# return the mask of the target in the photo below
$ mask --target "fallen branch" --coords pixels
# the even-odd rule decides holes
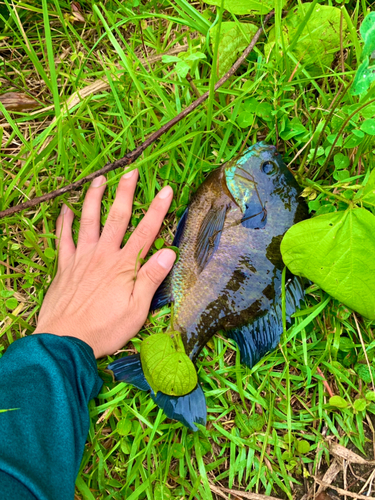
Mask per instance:
[[[375,497],[372,497],[359,494],[340,488],[324,482],[314,476],[312,476],[313,478],[317,483],[325,488],[329,488],[334,490],[341,495],[346,496],[360,500],[375,500]]]
[[[180,121],[188,115],[208,98],[209,90],[203,94],[179,114],[145,140],[140,146],[126,154],[123,158],[107,164],[102,168],[77,181],[56,190],[30,200],[0,212],[0,218],[11,215],[62,195],[72,190],[79,188],[84,184],[91,181],[97,177],[118,168],[122,168],[135,162],[142,153],[153,143]],[[272,11],[266,15],[263,22],[263,26],[258,29],[251,42],[240,57],[231,68],[215,85],[215,91],[219,89],[236,71],[253,49],[264,29],[264,27],[273,16],[275,11]]]
[[[329,444],[329,450],[331,454],[335,456],[345,460],[350,463],[365,465],[375,465],[375,460],[367,460],[363,458],[357,454],[343,446],[337,443],[330,441]]]

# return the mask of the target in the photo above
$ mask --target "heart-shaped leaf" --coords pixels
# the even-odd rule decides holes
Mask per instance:
[[[336,212],[323,215],[300,222],[287,231],[281,244],[281,250],[284,262],[291,272],[297,275],[304,276],[318,284],[321,288],[347,306],[370,319],[375,320],[375,216],[365,209],[359,208],[341,212]]]
[[[182,396],[192,391],[197,386],[197,374],[194,365],[190,359],[185,353],[179,332],[172,332],[168,334],[157,334],[151,336],[142,342],[140,354],[143,371],[148,382],[155,393],[160,391],[165,394],[173,396]]]
[[[305,2],[290,9],[287,15],[283,20],[282,27],[286,50],[291,43],[293,44],[292,51],[295,57],[311,75],[317,75],[325,71],[326,67],[330,67],[333,61],[335,53],[340,47],[340,19],[341,13],[339,8],[331,6],[316,4],[306,24],[305,18],[311,5],[311,2]],[[267,59],[273,48],[281,53],[285,50],[278,46],[275,47],[275,28],[272,28],[269,34],[268,41],[265,45],[264,51]],[[347,27],[345,19],[343,19],[342,26],[342,31],[344,37],[346,33]],[[301,33],[298,31],[303,23],[304,27]],[[294,38],[299,34],[298,41]]]
[[[223,76],[230,68],[237,58],[238,54],[246,48],[257,31],[258,27],[253,24],[247,23],[223,22],[220,28],[220,33],[218,49],[218,53],[217,72],[219,77]],[[214,26],[210,31],[210,39],[214,49],[218,27]]]

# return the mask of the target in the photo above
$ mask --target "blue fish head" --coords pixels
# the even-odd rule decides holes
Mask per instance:
[[[262,142],[258,142],[245,151],[243,155],[228,163],[225,167],[225,178],[227,187],[234,200],[241,209],[245,227],[260,228],[265,226],[267,211],[271,208],[279,210],[292,207],[297,201],[299,189],[294,177],[288,170],[275,146]]]

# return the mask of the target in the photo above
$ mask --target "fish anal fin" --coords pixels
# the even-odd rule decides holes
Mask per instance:
[[[265,355],[275,349],[279,342],[283,330],[282,321],[281,295],[278,295],[278,302],[274,304],[266,314],[258,318],[250,324],[226,332],[227,336],[235,341],[239,348],[241,356],[241,362],[251,368]],[[299,278],[295,277],[287,283],[286,290],[286,319],[290,321],[290,316],[294,313],[299,306],[300,302],[304,295],[303,287]]]
[[[206,215],[201,225],[197,238],[197,244],[195,252],[195,256],[199,272],[201,272],[207,265],[218,248],[227,210],[227,206],[223,205],[223,206],[212,208]]]

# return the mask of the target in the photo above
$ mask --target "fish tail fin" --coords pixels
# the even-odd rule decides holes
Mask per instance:
[[[141,390],[146,391],[150,390],[151,388],[146,379],[143,371],[140,359],[140,354],[126,356],[115,361],[108,365],[109,370],[113,371],[116,381],[122,381],[132,385],[136,387]]]
[[[169,418],[179,421],[193,431],[197,431],[196,423],[206,425],[206,414],[207,414],[205,397],[201,388],[199,385],[189,394],[182,396],[169,396],[159,391],[156,395],[145,378],[140,359],[140,354],[126,356],[113,362],[108,365],[108,369],[114,372],[115,380],[125,382],[134,386],[143,391],[151,391],[151,396],[154,402],[162,409]]]
[[[177,420],[193,431],[199,430],[195,424],[205,425],[206,423],[207,411],[205,397],[199,383],[194,390],[188,394],[183,396],[170,396],[160,392],[157,393],[151,392],[151,396],[154,402],[162,409],[169,418]]]
[[[275,349],[279,342],[283,331],[282,318],[282,311],[281,304],[275,304],[266,315],[262,316],[252,323],[226,332],[228,337],[234,340],[237,344],[240,351],[241,358],[241,362],[251,368],[265,355]],[[286,288],[286,318],[288,322],[292,313],[293,314],[299,306],[299,304],[304,295],[303,287],[300,280],[296,277],[289,282]]]

